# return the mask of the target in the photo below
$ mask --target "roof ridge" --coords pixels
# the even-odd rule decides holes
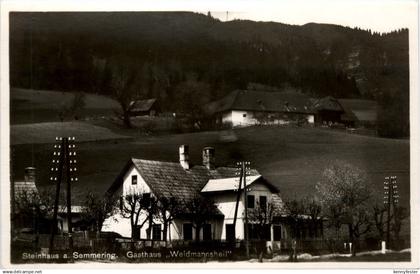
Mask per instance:
[[[144,159],[136,158],[132,157],[131,160],[134,161],[134,160],[137,161],[157,163],[163,163],[172,164],[176,164],[180,165],[180,163],[178,162],[165,161],[157,160]]]

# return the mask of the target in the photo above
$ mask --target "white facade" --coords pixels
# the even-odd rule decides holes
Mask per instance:
[[[224,214],[224,218],[221,230],[222,230],[221,237],[220,239],[225,240],[227,239],[226,230],[226,225],[233,224],[237,197],[237,192],[222,192],[218,193],[216,192],[211,196],[220,211]],[[248,196],[251,195],[254,197],[254,207],[256,207],[260,202],[261,197],[266,197],[266,202],[270,203],[272,199],[272,192],[268,189],[266,185],[257,182],[248,187],[249,191],[247,193]],[[238,206],[237,217],[235,228],[235,235],[236,239],[245,239],[245,198],[242,192]],[[286,226],[281,226],[282,233],[281,238],[286,238]],[[272,234],[271,237],[273,240],[273,230],[271,229]]]
[[[227,235],[226,231],[227,225],[233,224],[237,197],[237,192],[229,191],[217,191],[205,194],[213,199],[217,207],[224,216],[224,218],[209,220],[208,222],[211,226],[211,239],[223,240],[227,240]],[[144,180],[133,164],[124,177],[122,185],[115,195],[121,196],[137,193],[151,193],[151,189]],[[121,212],[117,212],[115,215],[104,221],[102,231],[110,231],[118,233],[124,237],[132,237],[130,219],[122,216]],[[188,220],[177,219],[172,222],[168,228],[167,240],[185,240],[184,227],[191,224]],[[254,196],[255,206],[259,203],[262,197],[266,197],[267,202],[271,201],[272,193],[266,185],[257,181],[248,186],[249,192],[246,194]],[[245,219],[245,199],[242,192],[238,206],[237,219],[235,229],[235,239],[244,239]],[[147,235],[146,231],[149,225],[147,220],[140,229],[140,239],[147,239]],[[142,211],[139,220],[138,225],[142,224],[145,220],[147,213]],[[190,240],[195,240],[195,228],[192,227]],[[164,228],[159,219],[154,219],[154,224],[161,224],[161,228]],[[200,239],[204,239],[204,229],[202,228],[200,232]],[[282,238],[285,238],[286,227],[282,227]],[[132,185],[136,177],[137,183]],[[273,230],[271,227],[272,233],[271,237],[273,240]],[[161,235],[160,239],[163,239],[163,235]]]
[[[265,116],[269,118],[271,114],[268,112],[257,112],[251,111],[231,110],[222,114],[221,120],[222,124],[230,124],[234,127],[243,127],[264,124],[281,125],[285,125],[291,123],[287,118],[281,119],[277,118],[268,119],[265,121],[260,121],[262,120],[255,117],[256,114],[260,116]],[[300,114],[306,117],[305,118],[309,124],[314,124],[315,116],[314,114]]]
[[[133,165],[126,174],[123,179],[122,187],[117,191],[116,195],[121,196],[138,193],[151,193],[150,188],[144,180],[138,171]],[[132,237],[130,218],[124,218],[119,210],[116,214],[105,220],[101,231],[115,232],[124,237]],[[169,225],[167,235],[167,240],[179,240],[183,239],[184,232],[183,230],[184,224],[190,223],[189,221],[177,219]],[[212,239],[220,239],[220,235],[222,234],[221,227],[221,220],[210,220],[208,222],[211,226]],[[149,225],[147,220],[140,229],[140,239],[147,239],[147,230]],[[143,211],[140,215],[138,225],[141,225],[145,220],[147,214]],[[161,224],[161,228],[163,229],[163,225],[160,220],[155,218],[154,220],[154,224]],[[192,240],[195,240],[195,229],[193,226],[192,231]],[[133,176],[137,176],[137,184],[133,185]],[[200,230],[200,238],[203,239],[203,229]],[[163,235],[161,235],[161,239],[163,239]]]

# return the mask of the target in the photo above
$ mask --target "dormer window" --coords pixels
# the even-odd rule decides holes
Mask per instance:
[[[132,175],[131,178],[132,185],[137,185],[137,181],[138,183],[137,179],[137,175]]]

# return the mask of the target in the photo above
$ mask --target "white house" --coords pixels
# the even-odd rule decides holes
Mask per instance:
[[[228,125],[234,127],[239,127],[263,124],[273,124],[280,125],[287,124],[294,122],[314,124],[316,111],[313,108],[313,104],[310,98],[304,94],[294,91],[285,91],[281,92],[269,91],[245,90],[236,90],[221,99],[210,103],[204,107],[205,111],[216,126],[224,126]]]
[[[123,197],[131,193],[144,193],[157,197],[176,197],[185,202],[198,195],[207,197],[214,201],[217,209],[204,226],[200,233],[200,240],[221,240],[244,239],[245,221],[244,215],[245,203],[251,209],[260,204],[268,204],[273,205],[273,211],[279,221],[287,215],[277,188],[266,180],[256,169],[250,169],[246,181],[248,198],[246,203],[242,190],[240,194],[237,216],[236,227],[233,227],[236,201],[238,196],[238,181],[237,168],[215,166],[215,149],[207,147],[203,149],[203,163],[199,165],[191,165],[189,161],[188,146],[182,145],[179,149],[179,163],[136,159],[130,159],[109,189],[108,194]],[[173,221],[169,227],[167,236],[167,240],[195,240],[195,233],[193,225],[187,218],[179,217]],[[126,237],[132,237],[130,219],[124,218],[119,210],[115,215],[107,219],[103,226],[103,231],[111,231],[116,232]],[[267,226],[266,240],[270,241],[288,238],[288,230],[287,225],[279,222]],[[150,227],[145,219],[147,214],[142,214],[139,219],[136,233],[140,239],[148,239],[146,231]],[[162,223],[155,217],[150,237],[155,240],[162,240]],[[250,237],[254,236],[252,223],[250,220],[248,228]]]

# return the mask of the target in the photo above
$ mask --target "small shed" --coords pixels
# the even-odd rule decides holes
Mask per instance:
[[[158,116],[161,111],[160,107],[156,98],[153,98],[149,99],[131,101],[130,104],[130,108],[129,113],[130,111],[130,116]]]

